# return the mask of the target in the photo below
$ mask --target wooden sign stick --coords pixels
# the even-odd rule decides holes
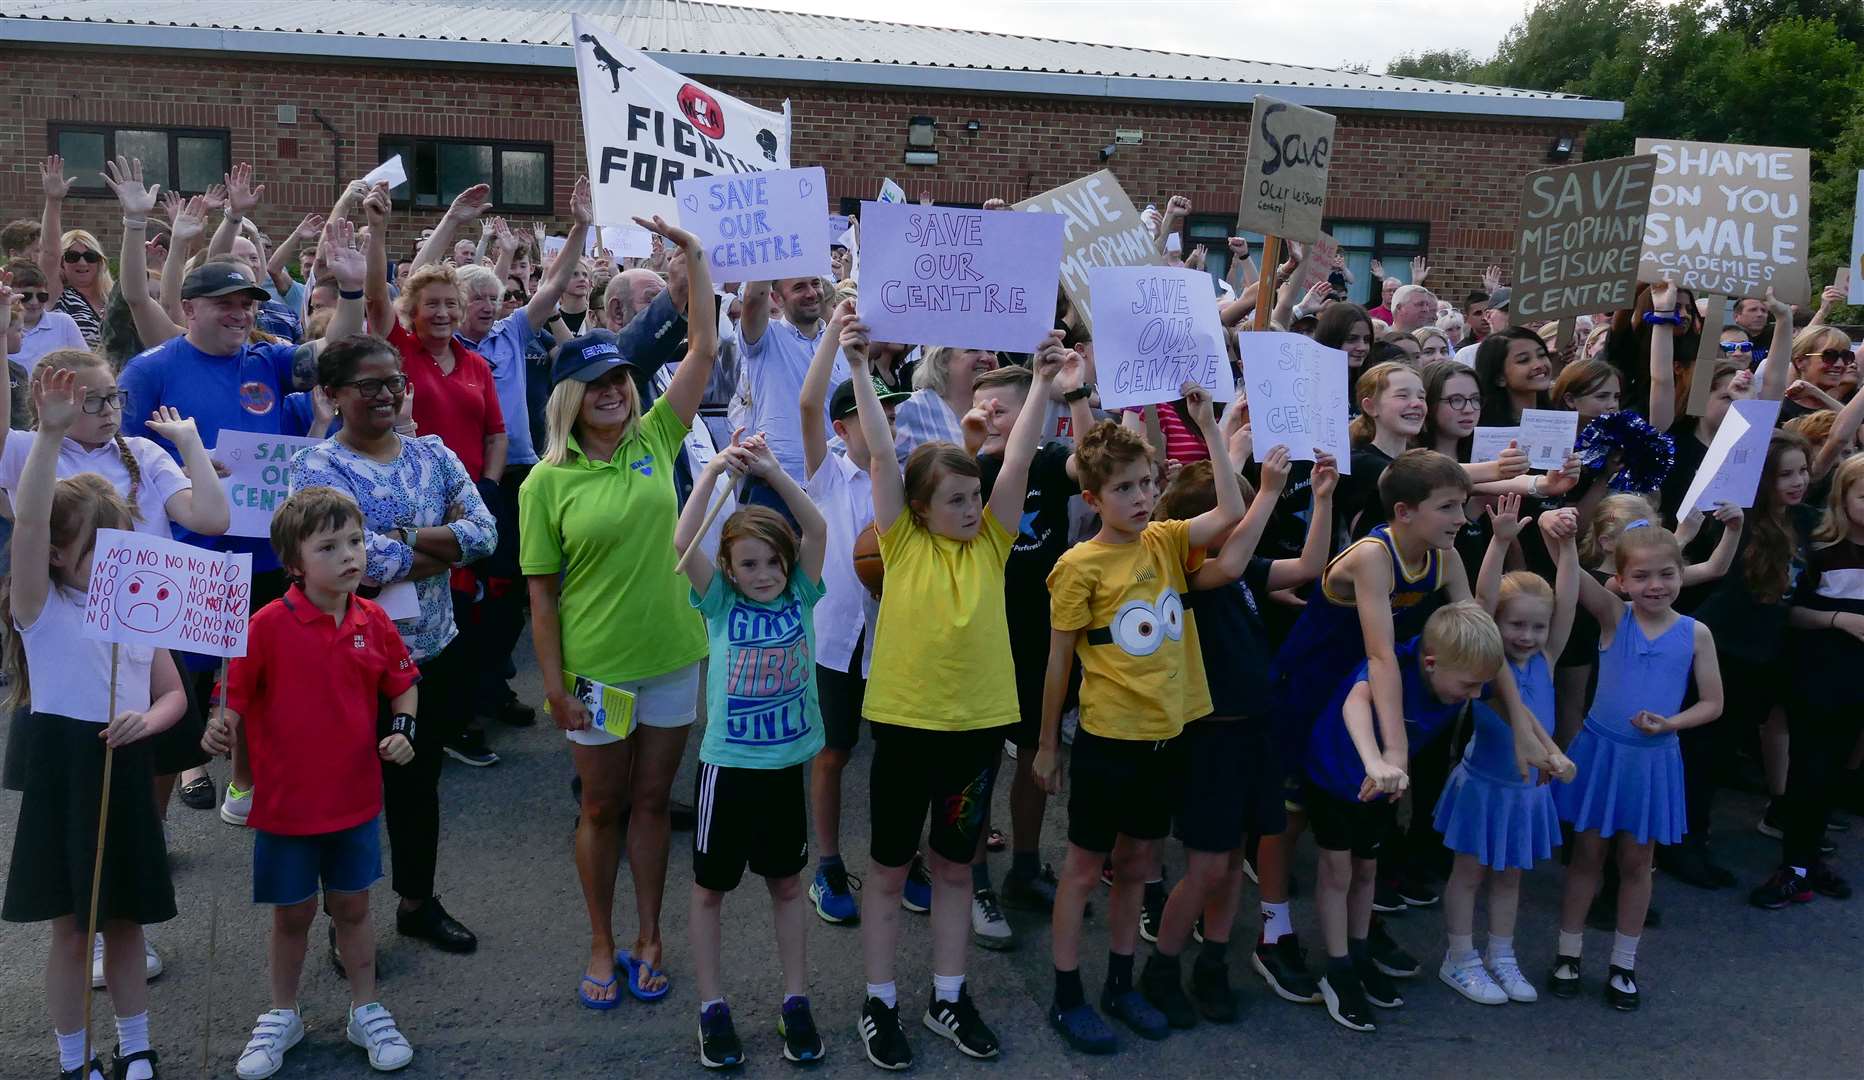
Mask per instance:
[[[1270,235],[1264,239],[1262,267],[1258,279],[1258,287],[1252,327],[1257,332],[1270,329],[1270,315],[1277,302],[1278,287],[1277,272],[1281,256],[1281,240],[1278,236]]]
[[[1685,410],[1688,415],[1700,417],[1705,413],[1712,393],[1714,370],[1721,357],[1720,338],[1724,323],[1726,297],[1710,294],[1701,332],[1700,343],[1691,374],[1690,388]]]
[[[684,566],[701,544],[723,506],[731,488],[727,485],[721,489],[707,513],[698,531],[689,545],[676,562],[675,573],[679,574]]]
[[[94,858],[86,933],[83,939],[87,950],[96,937],[102,868],[112,780],[114,749],[106,743],[96,847]],[[92,1004],[94,993],[87,977],[83,1013],[85,1036],[83,1050],[84,1069],[88,1070],[92,1055]],[[117,678],[120,646],[113,642],[111,649],[111,666],[106,725],[115,718]]]

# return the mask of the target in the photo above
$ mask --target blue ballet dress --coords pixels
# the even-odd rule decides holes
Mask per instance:
[[[1596,830],[1605,838],[1626,831],[1639,842],[1678,843],[1686,831],[1684,771],[1676,732],[1650,736],[1631,726],[1631,716],[1644,709],[1667,717],[1680,711],[1689,682],[1694,656],[1694,620],[1684,615],[1654,640],[1646,637],[1627,604],[1609,648],[1601,649],[1597,692],[1590,712],[1567,754],[1579,769],[1575,780],[1554,792],[1559,815],[1577,830]]]
[[[1434,825],[1452,851],[1473,856],[1482,866],[1495,870],[1530,867],[1549,857],[1560,842],[1559,822],[1551,786],[1521,779],[1516,768],[1513,731],[1506,719],[1479,700],[1472,705],[1473,733],[1463,758],[1450,775],[1434,812]],[[1536,652],[1525,664],[1508,663],[1524,705],[1551,733],[1555,701],[1551,672],[1544,655]]]

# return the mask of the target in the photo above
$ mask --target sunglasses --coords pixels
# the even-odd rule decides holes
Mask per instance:
[[[1724,342],[1720,343],[1721,352],[1732,354],[1747,354],[1752,352],[1754,348],[1753,343],[1748,341]]]
[[[354,388],[363,399],[371,400],[379,396],[385,389],[392,395],[402,394],[408,386],[408,379],[403,374],[384,378],[368,378],[350,381],[339,385]]]
[[[50,298],[50,293],[46,291],[21,291],[14,294],[23,301],[32,302],[36,302],[42,305],[48,302]]]
[[[1850,365],[1854,360],[1856,355],[1850,350],[1829,349],[1807,354],[1808,358],[1818,357],[1826,366]]]
[[[83,262],[95,265],[103,262],[103,257],[95,251],[66,251],[63,255],[63,262],[69,265]]]

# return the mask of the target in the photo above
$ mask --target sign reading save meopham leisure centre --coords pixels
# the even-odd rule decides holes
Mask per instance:
[[[1810,153],[1806,149],[1720,144],[1641,138],[1636,141],[1636,153],[1655,155],[1657,162],[1640,263],[1639,282],[1655,282],[1667,277],[1700,296],[1762,297],[1771,286],[1779,300],[1794,304],[1810,304],[1811,290],[1808,270]]]
[[[1515,257],[1510,321],[1516,325],[1632,306],[1656,160],[1650,155],[1592,162],[1534,172],[1525,177]]]
[[[1336,120],[1331,114],[1260,95],[1254,97],[1249,150],[1237,228],[1305,243],[1314,241],[1320,234]]]
[[[1161,266],[1164,260],[1153,235],[1111,171],[1102,170],[1013,205],[1013,210],[1057,214],[1065,223],[1060,279],[1077,315],[1092,329],[1091,271],[1098,267]]]

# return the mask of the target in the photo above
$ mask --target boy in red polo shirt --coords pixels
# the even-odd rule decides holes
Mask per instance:
[[[382,876],[379,821],[382,810],[381,760],[400,767],[412,760],[418,673],[390,618],[374,603],[355,595],[365,566],[364,518],[351,496],[324,486],[299,490],[277,509],[271,523],[271,542],[293,583],[284,597],[267,605],[251,618],[247,656],[230,661],[226,709],[210,723],[202,745],[216,754],[230,747],[235,729],[243,725],[257,783],[249,824],[254,832],[254,902],[275,905],[270,950],[272,1009],[261,1015],[236,1068],[242,1080],[270,1077],[305,1031],[297,1010],[298,988],[320,885],[351,991],[347,1038],[367,1050],[372,1067],[386,1071],[407,1066],[414,1053],[375,994],[374,938],[369,918],[368,888]],[[392,719],[382,722],[384,698]]]

